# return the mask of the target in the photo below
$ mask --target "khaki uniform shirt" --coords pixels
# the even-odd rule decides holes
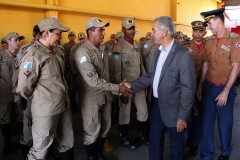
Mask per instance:
[[[41,116],[49,116],[58,114],[64,111],[69,107],[68,90],[67,84],[64,75],[65,66],[64,65],[64,59],[63,50],[59,47],[54,47],[53,51],[51,51],[41,44],[41,43],[37,41],[27,49],[24,54],[20,60],[19,81],[18,79],[17,93],[20,92],[21,96],[27,99],[33,97],[32,101],[31,112],[36,115]]]
[[[65,62],[68,66],[69,64],[69,58],[71,50],[71,48],[75,45],[72,46],[69,41],[67,44],[66,42],[63,46],[64,49],[66,54],[65,56],[66,58]]]
[[[196,72],[196,76],[200,78],[203,64],[204,62],[203,58],[204,59],[205,52],[206,54],[205,42],[202,42],[202,45],[199,51],[198,49],[193,39],[192,41],[191,39],[190,43],[185,45],[193,55],[194,56],[195,68]]]
[[[104,45],[107,52],[111,51],[113,47],[115,44],[112,44],[110,41],[110,40],[106,42],[105,41]]]
[[[78,86],[79,90],[79,102],[83,104],[84,105],[101,105],[111,101],[112,100],[111,95],[109,91],[116,92],[120,91],[119,90],[119,85],[117,84],[113,84],[109,82],[109,72],[108,59],[107,54],[103,47],[100,48],[100,50],[95,47],[88,39],[83,45],[79,47],[74,56],[75,63],[80,73],[79,84],[81,84],[82,85]]]
[[[0,51],[0,68],[1,66],[0,73],[0,102],[8,102],[13,101],[13,96],[14,96],[12,92],[12,88],[13,84],[12,79],[14,69],[15,71],[15,66],[14,66],[16,58],[14,58],[12,54],[11,54],[8,49]]]
[[[130,82],[131,81],[135,80],[141,76],[145,74],[145,70],[142,61],[140,44],[136,41],[134,39],[134,45],[131,44],[124,39],[123,39],[113,47],[114,61],[114,81],[115,83],[119,83],[125,79]]]
[[[230,75],[230,73],[232,69],[232,63],[240,61],[240,38],[237,34],[230,32],[226,29],[224,36],[223,36],[219,42],[217,42],[217,38],[216,35],[213,35],[208,38],[206,42],[206,55],[204,60],[209,63],[208,64],[208,69],[206,75],[206,79],[211,82],[214,83],[222,84],[226,84]]]
[[[72,71],[76,72],[77,70],[76,66],[74,62],[74,59],[73,58],[76,51],[80,46],[80,43],[78,43],[74,45],[71,49],[69,57],[69,63],[71,71]]]
[[[155,50],[159,48],[160,45],[155,43],[154,40],[155,39],[151,39],[147,40],[145,44],[142,47],[142,56],[144,67],[147,73],[149,70],[150,66],[152,62],[153,57]]]

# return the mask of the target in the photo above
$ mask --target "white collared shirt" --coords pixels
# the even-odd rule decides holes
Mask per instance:
[[[174,40],[174,38],[171,43],[168,45],[166,49],[163,49],[162,46],[162,44],[159,48],[160,52],[161,51],[159,56],[155,72],[153,83],[153,96],[156,98],[158,98],[158,86],[159,82],[162,69],[162,68],[169,53],[172,47]]]

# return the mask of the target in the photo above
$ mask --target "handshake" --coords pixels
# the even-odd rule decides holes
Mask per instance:
[[[121,97],[120,98],[120,99],[122,103],[126,105],[129,101],[129,95],[133,93],[132,88],[131,90],[131,85],[128,81],[127,83],[125,79],[124,81],[122,81],[119,85],[119,92],[116,94]]]

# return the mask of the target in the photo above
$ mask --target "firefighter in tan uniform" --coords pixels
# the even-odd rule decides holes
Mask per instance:
[[[12,109],[14,109],[15,106],[14,101],[14,96],[12,92],[13,83],[12,80],[13,73],[15,69],[16,53],[20,46],[20,41],[24,39],[24,37],[19,35],[18,34],[14,32],[9,32],[5,38],[7,43],[8,43],[8,49],[7,49],[0,51],[0,63],[1,67],[0,76],[0,122],[3,138],[4,136],[4,153],[10,153],[11,151],[11,140],[10,125]],[[20,128],[21,130],[22,124],[22,115],[19,109],[18,111],[16,107],[17,115],[17,120]]]
[[[5,37],[1,39],[1,42],[2,50],[4,50],[8,48],[8,45],[6,41]]]
[[[108,52],[112,50],[112,47],[115,45],[116,41],[115,43],[116,38],[115,40],[115,34],[111,34],[110,39],[110,40],[104,43],[106,51]]]
[[[191,23],[192,27],[192,35],[193,39],[187,44],[185,45],[193,55],[194,56],[194,60],[196,73],[197,78],[196,80],[198,86],[198,84],[201,76],[202,68],[204,62],[204,58],[206,51],[205,47],[205,43],[202,38],[206,35],[206,25],[201,21],[194,21]],[[198,155],[198,147],[202,139],[202,103],[195,96],[195,104],[193,108],[194,109],[193,111],[192,120],[188,125],[186,130],[188,136],[187,140],[187,144],[191,146],[190,150],[190,154],[194,156]]]
[[[232,139],[233,117],[233,113],[234,103],[236,95],[236,90],[234,84],[237,77],[239,73],[240,67],[240,38],[238,34],[229,31],[225,28],[224,21],[224,17],[223,13],[226,9],[224,8],[214,10],[200,13],[204,19],[207,24],[213,35],[206,39],[206,55],[204,59],[204,65],[203,63],[201,78],[198,87],[197,95],[200,101],[202,99],[203,115],[203,125],[202,134],[203,134],[201,146],[201,155],[200,153],[201,160],[213,159],[214,153],[214,134],[216,118],[217,116],[219,136],[221,143],[221,154],[217,160],[228,160],[230,154],[232,150],[231,143]]]
[[[123,85],[113,84],[109,82],[109,70],[107,54],[104,47],[99,44],[103,41],[105,33],[105,27],[109,26],[109,23],[103,22],[97,17],[93,17],[87,20],[86,27],[86,31],[88,39],[76,52],[74,56],[75,63],[80,73],[79,78],[79,83],[78,90],[79,96],[78,100],[80,109],[82,114],[83,124],[83,140],[85,147],[87,155],[87,160],[106,160],[102,153],[103,149],[104,142],[111,125],[111,95],[109,91],[116,93],[132,92]]]
[[[121,41],[122,40],[124,36],[123,32],[118,32],[115,34],[115,38],[117,42],[117,43]]]
[[[64,55],[60,48],[56,47],[62,37],[62,32],[67,32],[69,28],[62,26],[56,18],[51,17],[41,20],[38,24],[40,31],[39,41],[37,41],[26,50],[20,61],[19,79],[18,80],[17,93],[19,93],[26,99],[32,98],[31,112],[32,114],[32,129],[33,145],[28,154],[28,160],[39,159],[44,159],[54,138],[56,134],[58,138],[58,149],[62,156],[63,160],[74,160],[73,148],[74,140],[72,126],[72,118],[69,99],[68,96],[68,90],[67,83],[64,77]]]
[[[124,34],[124,38],[120,42],[115,45],[113,49],[114,59],[114,79],[115,83],[119,83],[125,79],[128,81],[132,81],[136,79],[145,74],[145,70],[142,61],[141,52],[141,48],[139,43],[133,39],[135,35],[135,20],[131,18],[124,18],[122,22],[122,31]],[[134,149],[137,147],[129,140],[128,131],[128,125],[130,121],[130,114],[131,102],[133,101],[137,109],[138,130],[138,134],[137,138],[141,143],[148,144],[148,141],[145,136],[145,131],[146,121],[148,117],[148,111],[146,101],[146,96],[144,90],[142,90],[132,95],[126,96],[122,95],[119,100],[120,104],[119,103],[120,108],[119,115],[119,125],[120,135],[121,139],[120,144],[125,147],[130,149]]]

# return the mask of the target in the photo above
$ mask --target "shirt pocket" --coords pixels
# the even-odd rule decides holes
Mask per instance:
[[[217,55],[218,55],[218,60],[220,63],[227,64],[231,63],[230,52],[224,51],[219,51]]]
[[[124,52],[121,56],[122,61],[122,65],[125,69],[126,68],[131,66],[130,58],[129,60],[129,55],[125,53]]]
[[[59,75],[59,71],[56,63],[53,59],[47,59],[49,60],[45,60],[45,61],[47,68],[49,76],[52,77]]]

